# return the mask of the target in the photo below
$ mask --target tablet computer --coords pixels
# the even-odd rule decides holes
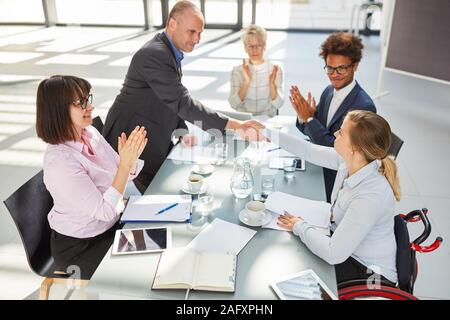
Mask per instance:
[[[281,300],[339,300],[333,293],[317,275],[313,270],[309,269],[304,271],[286,276],[271,283],[271,286]]]
[[[301,171],[305,170],[305,161],[304,159],[289,157],[273,157],[272,159],[271,157],[269,164],[269,168],[274,169],[283,169],[285,160],[286,161],[290,161],[297,160],[297,164],[296,169],[297,171]]]
[[[117,230],[115,235],[112,252],[113,255],[135,254],[140,253],[157,252],[161,252],[171,247],[171,229],[168,227],[161,227],[157,228],[145,228],[125,229]]]

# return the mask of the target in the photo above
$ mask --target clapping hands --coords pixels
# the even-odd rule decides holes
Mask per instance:
[[[147,132],[143,126],[141,127],[137,126],[130,134],[128,138],[126,136],[123,132],[119,138],[118,136],[118,151],[120,158],[120,162],[119,166],[123,166],[129,170],[130,170],[134,167],[137,160],[142,153],[148,141],[146,137]]]
[[[309,91],[308,94],[307,100],[303,97],[299,90],[297,86],[291,86],[290,92],[290,96],[289,98],[291,103],[299,118],[305,122],[309,117],[313,117],[316,111],[316,102]]]

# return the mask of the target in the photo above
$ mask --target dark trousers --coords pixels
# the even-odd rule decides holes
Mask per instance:
[[[335,170],[330,169],[326,168],[323,168],[324,181],[326,194],[326,201],[330,203],[331,203],[331,196],[335,181],[337,173],[337,171]]]
[[[74,272],[80,272],[79,277],[84,280],[89,280],[92,276],[105,255],[113,243],[114,239],[115,231],[122,228],[124,226],[118,222],[108,230],[101,234],[90,238],[76,238],[64,235],[52,230],[51,239],[51,252],[59,271],[62,271],[71,274]]]
[[[377,274],[350,256],[347,260],[342,263],[335,265],[336,276],[338,284],[347,281],[351,280],[364,279],[380,279],[388,283],[393,286],[396,284],[390,281],[382,275]]]

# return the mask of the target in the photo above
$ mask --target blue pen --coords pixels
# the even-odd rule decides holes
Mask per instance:
[[[160,214],[168,210],[169,210],[174,207],[178,205],[178,203],[174,203],[176,204],[173,204],[169,206],[158,211],[159,212],[155,214],[157,215]]]
[[[270,152],[281,149],[281,147],[276,147],[278,148],[274,148],[267,151],[268,152]]]

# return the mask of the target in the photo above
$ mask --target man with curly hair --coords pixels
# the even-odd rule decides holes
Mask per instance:
[[[368,110],[376,113],[374,102],[355,80],[354,76],[362,56],[363,45],[360,38],[351,33],[343,32],[332,33],[322,44],[320,54],[325,63],[324,69],[331,83],[322,93],[318,105],[309,91],[306,98],[301,94],[297,86],[292,86],[290,90],[290,100],[298,116],[297,126],[300,131],[309,137],[314,144],[333,147],[335,138],[334,133],[340,128],[346,114],[352,110]],[[324,176],[327,201],[330,202],[332,190],[336,175],[336,171],[324,168]]]

